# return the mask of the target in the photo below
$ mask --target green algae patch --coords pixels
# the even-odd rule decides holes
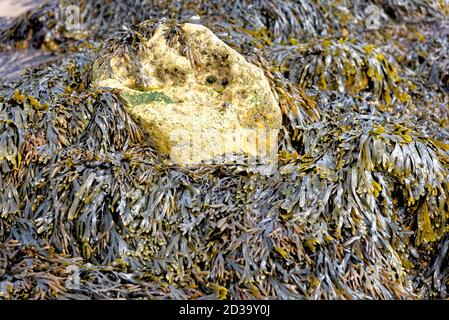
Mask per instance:
[[[170,104],[175,102],[170,98],[170,97],[165,94],[161,92],[152,92],[130,93],[126,92],[121,94],[122,96],[129,104],[134,105],[142,105],[151,103],[156,102]]]

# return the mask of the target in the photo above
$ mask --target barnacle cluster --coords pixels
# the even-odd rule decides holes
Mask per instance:
[[[83,30],[66,30],[60,9],[70,1],[49,2],[2,26],[0,51],[31,48],[53,52],[56,62],[28,71],[16,81],[3,81],[0,89],[0,299],[116,298],[223,299],[447,299],[449,279],[449,199],[448,64],[449,7],[445,0],[381,1],[313,1],[275,0],[187,1],[79,0]],[[140,78],[137,53],[159,24],[167,24],[170,41],[178,43],[189,56],[189,46],[179,34],[179,23],[188,21],[205,25],[250,62],[262,68],[279,103],[283,121],[279,136],[278,169],[268,175],[259,174],[243,161],[232,164],[205,164],[186,167],[176,166],[156,150],[154,143],[124,108],[125,101],[116,90],[91,86],[91,69],[99,54],[105,63],[116,54],[129,60],[129,72]],[[367,23],[375,17],[379,25]]]

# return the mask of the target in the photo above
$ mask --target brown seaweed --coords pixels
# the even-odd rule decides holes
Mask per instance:
[[[223,6],[217,1],[79,1],[85,24],[84,37],[74,37],[66,32],[63,21],[55,19],[59,6],[51,2],[26,14],[0,32],[3,48],[25,46],[54,52],[60,60],[48,67],[28,71],[17,81],[4,83],[0,89],[0,299],[347,299],[409,299],[446,298],[448,281],[449,155],[449,135],[447,131],[447,39],[444,27],[435,35],[436,23],[447,24],[447,11],[440,2],[417,0],[406,2],[369,1],[380,9],[384,24],[396,27],[367,31],[364,10],[354,1],[284,1],[283,7],[270,0],[251,1],[235,0]],[[279,139],[279,168],[269,176],[261,175],[245,164],[177,167],[157,152],[150,138],[125,111],[124,102],[115,91],[90,87],[90,68],[100,54],[100,66],[106,70],[111,55],[128,56],[130,72],[145,86],[135,54],[160,22],[170,26],[165,37],[180,42],[188,56],[195,60],[175,22],[199,20],[252,62],[263,69],[279,102],[284,121]]]

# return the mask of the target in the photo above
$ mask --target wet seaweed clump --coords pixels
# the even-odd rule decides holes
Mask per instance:
[[[448,53],[449,8],[446,1],[368,1],[362,5],[357,1],[312,1],[234,0],[222,5],[221,1],[77,1],[83,28],[75,32],[67,27],[62,13],[70,1],[48,2],[0,26],[1,54],[29,47],[55,56],[53,63],[24,71],[18,79],[0,84],[0,299],[447,299],[449,281],[449,210]],[[112,57],[120,57],[136,91],[154,90],[138,57],[152,48],[146,45],[158,27],[163,25],[169,49],[178,50],[195,71],[203,67],[198,54],[182,33],[183,23],[202,24],[251,63],[262,69],[282,115],[282,125],[278,135],[277,167],[265,174],[237,155],[235,163],[205,163],[179,167],[157,149],[157,142],[127,110],[127,100],[117,88],[93,85],[93,66],[99,64],[104,72],[113,74]],[[207,86],[226,87],[232,79],[217,83],[217,76],[204,78]]]

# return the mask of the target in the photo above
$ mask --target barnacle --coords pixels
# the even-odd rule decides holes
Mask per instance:
[[[183,1],[79,0],[80,11],[85,19],[82,30],[69,30],[58,14],[67,3],[48,2],[7,23],[0,22],[0,57],[19,48],[38,49],[53,57],[52,63],[28,70],[14,80],[1,79],[0,97],[0,299],[146,299],[150,298],[193,299],[409,299],[446,298],[449,281],[449,144],[447,23],[448,7],[444,1],[413,0],[409,1],[309,1],[275,0]],[[278,140],[278,168],[266,175],[237,154],[233,164],[217,162],[178,167],[156,149],[156,142],[126,110],[127,99],[136,104],[161,101],[171,105],[177,103],[155,87],[142,69],[138,56],[151,49],[144,44],[162,23],[167,26],[164,36],[171,49],[176,50],[194,67],[201,67],[201,53],[192,50],[180,25],[185,22],[202,24],[264,72],[283,118]],[[112,58],[119,57],[137,95],[129,97],[116,90],[92,85],[94,66],[105,76],[113,73]],[[381,29],[371,30],[366,24],[368,6],[378,8]],[[219,88],[217,75],[204,78],[208,85]]]

